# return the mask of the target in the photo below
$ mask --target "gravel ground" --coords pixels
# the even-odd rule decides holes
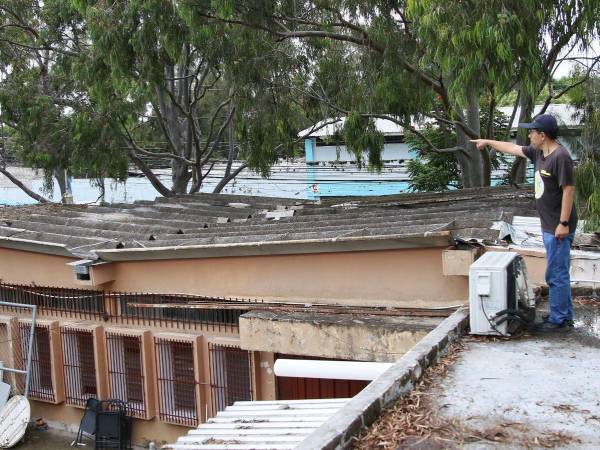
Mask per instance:
[[[541,334],[529,333],[511,340],[491,337],[468,336],[461,340],[455,350],[426,372],[423,380],[413,391],[380,417],[356,443],[354,450],[372,449],[392,450],[417,449],[505,450],[550,448],[569,450],[600,449],[600,401],[598,397],[600,390],[600,303],[598,299],[579,298],[574,301],[575,328],[561,332]],[[537,307],[540,315],[548,305],[542,304]]]

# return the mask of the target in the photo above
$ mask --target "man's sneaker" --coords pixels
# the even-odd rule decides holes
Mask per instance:
[[[532,330],[542,332],[563,331],[567,331],[572,327],[567,323],[570,321],[566,321],[560,324],[557,324],[546,320],[546,321],[536,324],[535,323]]]
[[[562,323],[566,326],[570,327],[574,327],[574,321],[571,319],[569,319]],[[548,314],[543,314],[542,317],[543,322],[548,322],[550,315]]]

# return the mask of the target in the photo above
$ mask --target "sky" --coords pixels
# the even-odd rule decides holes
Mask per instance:
[[[600,41],[597,40],[592,43],[591,48],[584,52],[578,50],[574,50],[568,57],[588,57],[588,58],[600,56]],[[577,64],[576,62],[568,61],[563,61],[555,72],[555,78],[560,78],[566,76],[568,76],[571,71]],[[562,53],[561,57],[565,57],[567,55]]]

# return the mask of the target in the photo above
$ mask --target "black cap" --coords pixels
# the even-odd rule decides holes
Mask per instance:
[[[556,135],[558,132],[558,125],[556,119],[552,115],[546,114],[536,116],[531,123],[520,123],[519,126],[520,128],[533,129],[544,132],[550,135]]]

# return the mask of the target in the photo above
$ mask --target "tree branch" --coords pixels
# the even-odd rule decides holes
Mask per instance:
[[[204,165],[208,160],[215,150],[217,145],[219,144],[222,138],[224,132],[227,127],[231,121],[235,112],[235,106],[230,109],[230,110],[226,119],[221,126],[215,138],[212,143],[211,147],[207,154],[205,155],[199,165]],[[204,153],[210,141],[207,139],[205,150],[202,152]]]
[[[245,163],[241,164],[241,165],[228,175],[223,177],[216,187],[214,188],[213,193],[220,193],[224,187],[240,173],[249,166]]]
[[[44,204],[53,203],[47,199],[31,190],[22,182],[7,170],[3,167],[0,166],[0,172],[5,176],[14,184],[18,187],[29,196],[35,200],[39,202]]]
[[[230,95],[227,99],[220,103],[214,112],[211,121],[209,128],[208,134],[206,139],[206,143],[203,150],[197,153],[196,157],[197,165],[202,165],[201,160],[207,160],[207,158],[203,158],[204,153],[207,151],[211,141],[213,135],[214,125],[220,111],[231,102],[232,96]]]
[[[544,114],[548,107],[552,101],[561,97],[569,91],[574,88],[584,83],[589,79],[590,75],[593,70],[594,66],[600,61],[600,57],[596,57],[593,62],[583,77],[578,81],[568,86],[562,90],[558,93],[553,95],[549,95],[545,100],[541,110],[537,115]]]
[[[133,152],[153,157],[167,159],[174,159],[179,161],[190,166],[196,163],[182,156],[177,155],[172,153],[158,152],[152,152],[144,149],[137,144],[127,128],[123,121],[121,120],[121,125],[123,129],[127,140],[129,145],[127,148],[129,152]]]
[[[128,150],[129,157],[134,163],[147,178],[160,195],[164,197],[169,197],[173,195],[173,194],[157,177],[142,159],[137,156],[133,150]]]

